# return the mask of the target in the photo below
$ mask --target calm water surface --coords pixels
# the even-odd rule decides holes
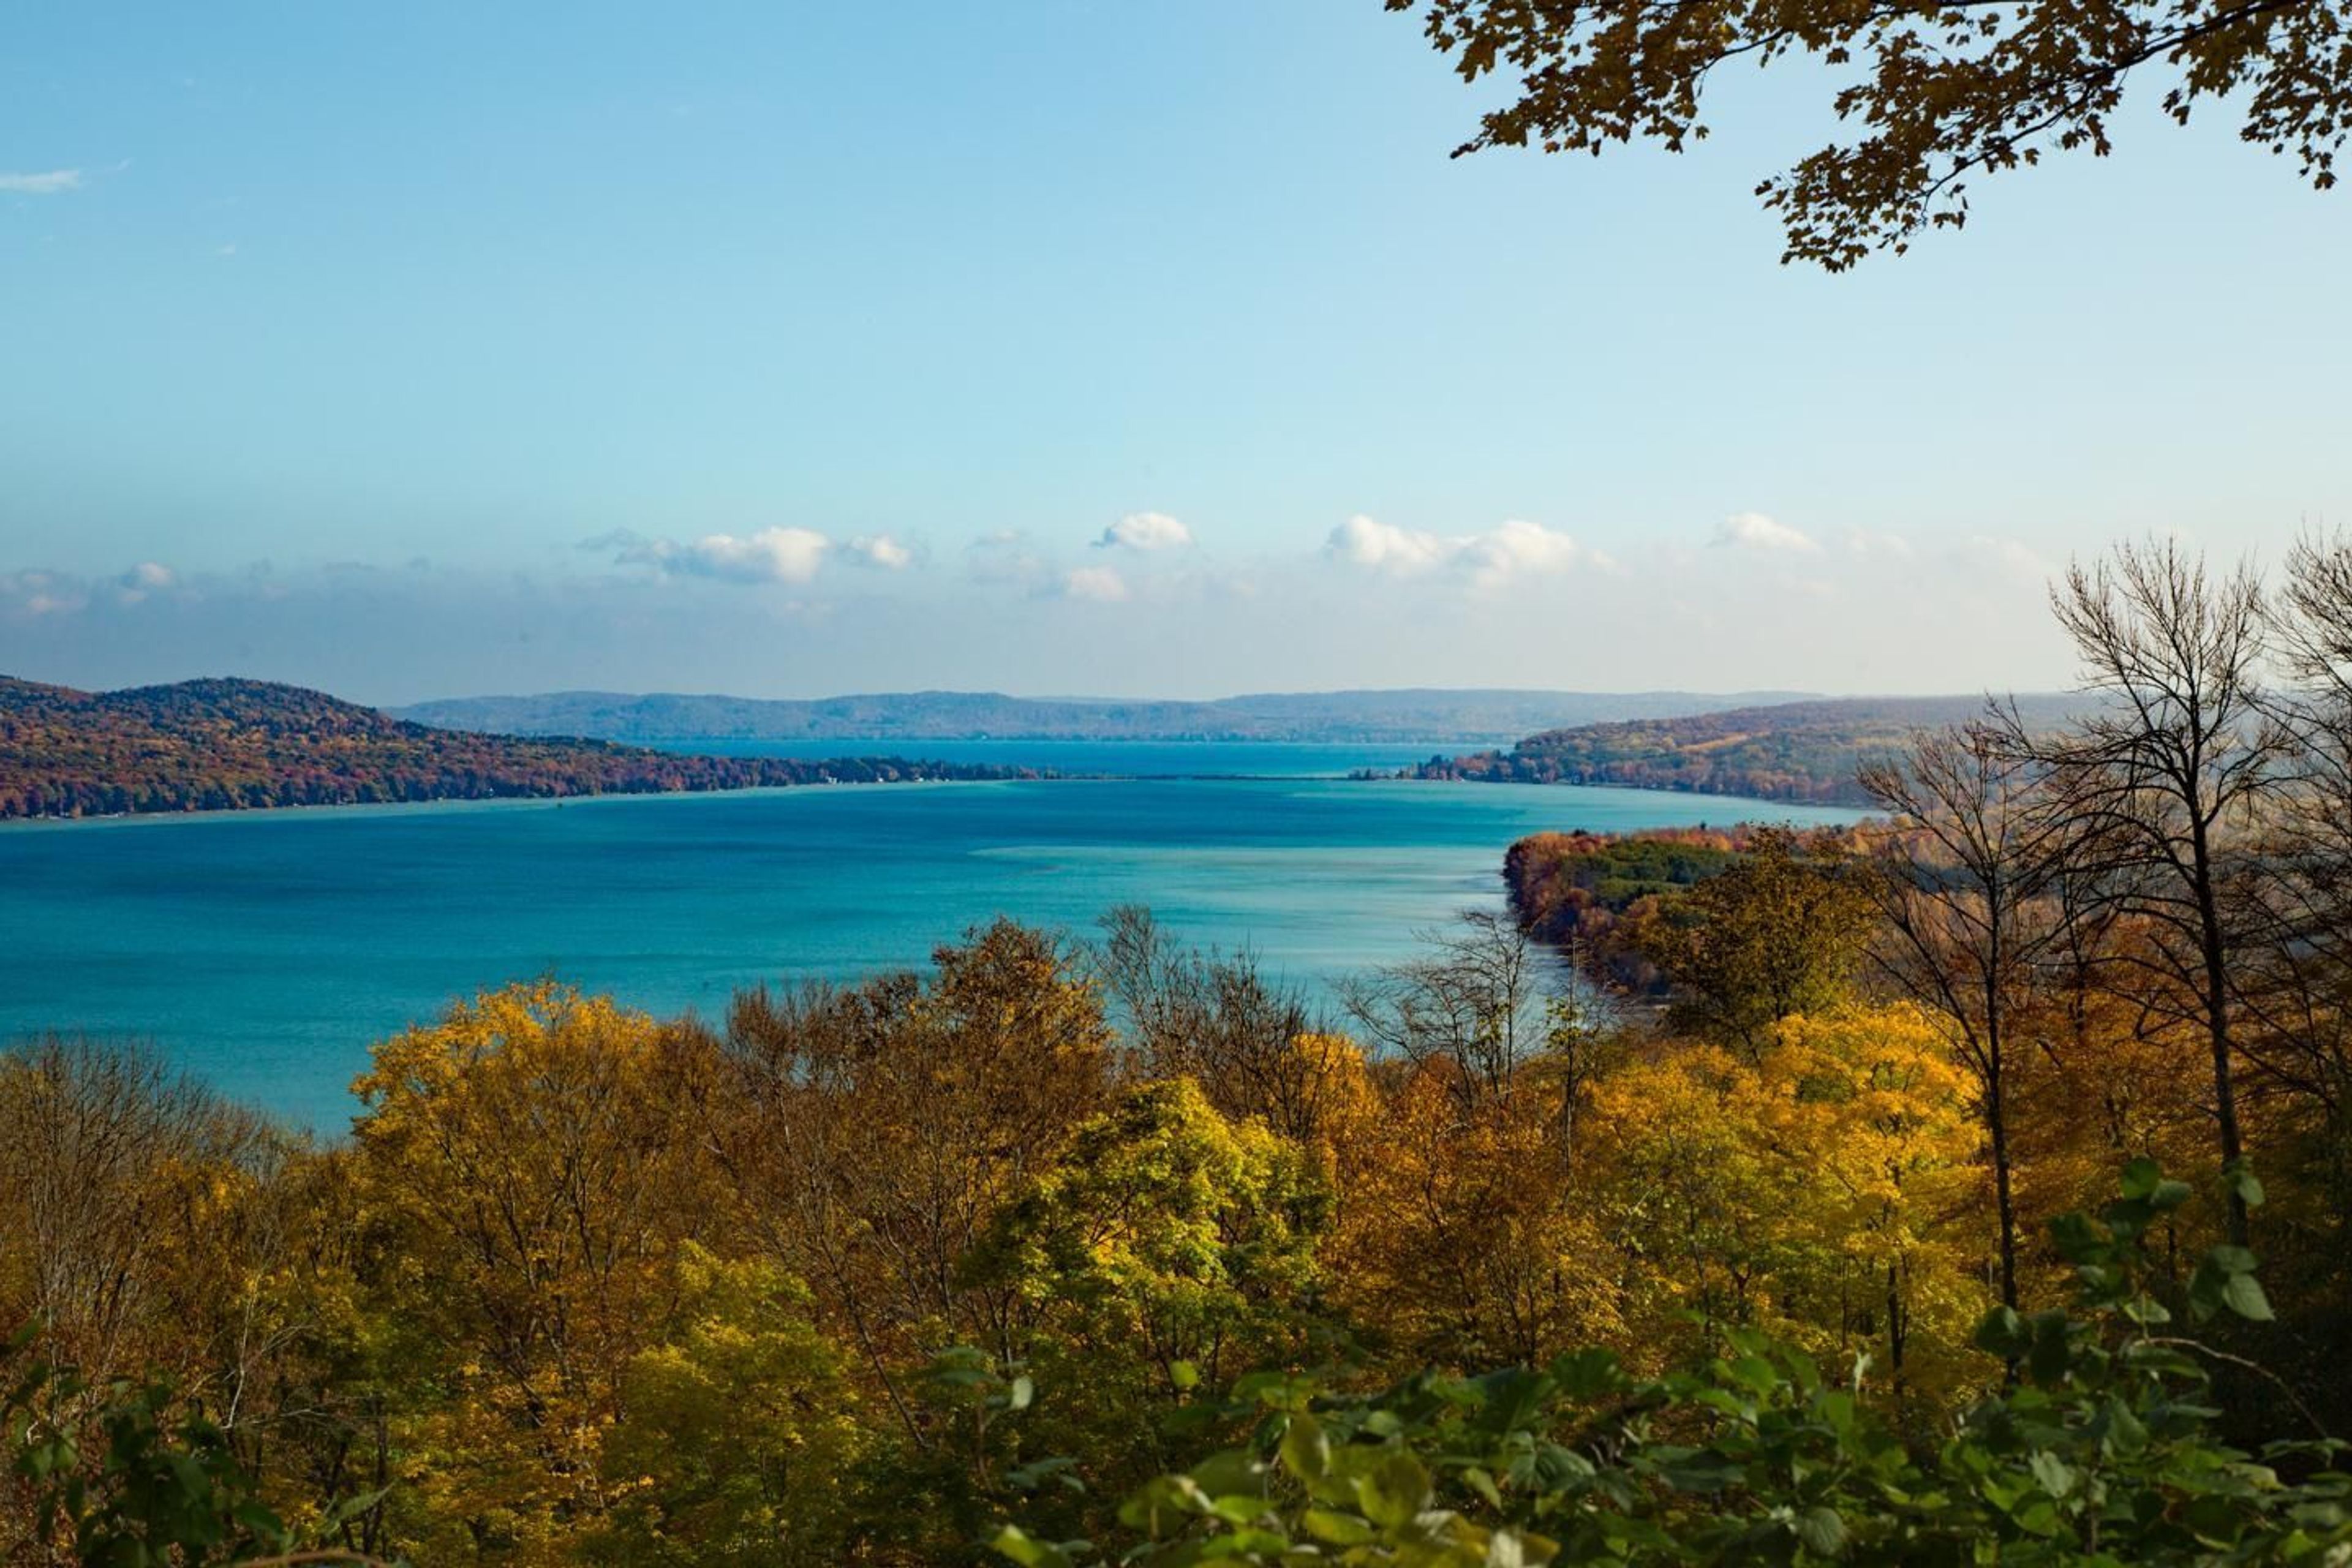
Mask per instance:
[[[0,827],[0,1037],[51,1026],[144,1037],[226,1091],[328,1130],[341,1124],[370,1041],[436,1013],[453,995],[518,978],[552,974],[658,1011],[721,1011],[732,988],[761,980],[849,975],[921,962],[935,943],[998,914],[1082,931],[1110,904],[1142,901],[1188,938],[1256,948],[1270,967],[1310,986],[1410,952],[1415,932],[1465,905],[1498,900],[1500,856],[1512,838],[1540,828],[1615,829],[1758,817],[1842,820],[1852,815],[1700,796],[1558,786],[1371,783],[1285,775],[1386,763],[1386,752],[1298,757],[1334,749],[1256,746],[1255,778],[845,786],[708,795],[235,814]]]

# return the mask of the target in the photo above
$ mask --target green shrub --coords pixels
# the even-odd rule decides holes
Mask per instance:
[[[1121,1508],[1118,1541],[1048,1542],[1007,1524],[992,1543],[1004,1558],[1037,1568],[1098,1563],[1390,1565],[1422,1568],[1583,1563],[2352,1563],[2352,1484],[2340,1445],[2322,1439],[2277,1443],[2252,1456],[2221,1443],[2204,1396],[2210,1362],[2233,1359],[2172,1331],[2174,1315],[2152,1289],[2145,1239],[2191,1192],[2140,1160],[2099,1216],[2068,1215],[2054,1234],[2081,1286],[2074,1311],[1992,1312],[1977,1340],[2014,1373],[1932,1447],[1907,1442],[1868,1403],[1864,1363],[1839,1377],[1758,1333],[1733,1331],[1714,1358],[1656,1380],[1634,1381],[1605,1350],[1467,1379],[1426,1373],[1371,1398],[1339,1394],[1307,1376],[1260,1374],[1236,1385],[1228,1411],[1251,1438],[1142,1488]],[[2249,1253],[2221,1247],[2195,1272],[2181,1302],[2192,1319],[2269,1317]],[[2234,1173],[2236,1190],[2258,1202],[2252,1177]]]

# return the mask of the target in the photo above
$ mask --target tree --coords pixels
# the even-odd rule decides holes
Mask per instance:
[[[1381,1357],[1458,1366],[1506,1362],[1537,1363],[1591,1336],[1617,1337],[1619,1285],[1612,1248],[1588,1194],[1570,1184],[1570,1149],[1561,1142],[1557,1100],[1565,1087],[1550,1075],[1465,1106],[1451,1064],[1439,1058],[1424,1065],[1402,1064],[1393,1082],[1347,1122],[1347,1136],[1334,1147],[1339,1221],[1325,1251],[1332,1300]]]
[[[680,1260],[684,1299],[679,1325],[667,1342],[637,1352],[622,1373],[625,1415],[604,1446],[605,1483],[616,1498],[612,1526],[583,1553],[584,1560],[622,1564],[694,1564],[721,1560],[765,1568],[818,1568],[845,1560],[844,1540],[853,1515],[841,1495],[865,1445],[839,1356],[808,1320],[808,1290],[770,1261],[725,1259],[690,1244]]]
[[[1424,1068],[1442,1062],[1447,1068],[1465,1107],[1509,1094],[1520,1070],[1550,1046],[1553,1016],[1546,1002],[1568,977],[1509,914],[1499,910],[1465,909],[1451,928],[1420,933],[1424,954],[1349,982],[1341,992],[1342,1007],[1376,1046]]]
[[[487,1556],[530,1563],[565,1561],[614,1503],[602,1447],[625,1412],[625,1373],[638,1352],[661,1341],[680,1302],[683,1250],[719,1222],[722,1194],[692,1115],[711,1064],[694,1038],[599,999],[543,982],[488,994],[381,1045],[355,1089],[368,1109],[353,1126],[366,1202],[394,1248],[383,1286],[410,1330],[409,1352],[440,1396],[409,1420],[408,1497],[423,1506],[417,1553],[436,1562]]]
[[[1311,1153],[1254,1120],[1228,1121],[1189,1079],[1139,1085],[1076,1130],[1060,1154],[999,1213],[965,1265],[973,1275],[1004,1280],[1051,1311],[1050,1329],[1104,1373],[1116,1367],[1122,1383],[1140,1374],[1159,1399],[1180,1396],[1200,1376],[1220,1383],[1292,1347],[1318,1275],[1314,1249],[1328,1222],[1330,1194]],[[1086,1390],[1089,1402],[1107,1403],[1097,1382]]]
[[[180,1288],[194,1243],[223,1222],[223,1195],[269,1140],[260,1119],[218,1098],[142,1047],[75,1037],[47,1036],[0,1050],[0,1324],[37,1320],[47,1325],[49,1352],[99,1384],[152,1364],[160,1349],[152,1336],[164,1323],[179,1324],[178,1308],[197,1305],[209,1321],[211,1304],[187,1302]]]
[[[2011,711],[2003,722],[2002,746],[2046,772],[2055,810],[2070,823],[2069,856],[2090,879],[2096,905],[2145,931],[2148,940],[2116,944],[2110,959],[2129,970],[2145,1002],[2198,1027],[2209,1051],[2217,1134],[2223,1166],[2237,1166],[2244,1152],[2234,1074],[2240,989],[2236,967],[2274,932],[2261,843],[2265,809],[2283,790],[2293,738],[2270,714],[2260,677],[2268,642],[2262,584],[2247,565],[2217,578],[2173,541],[2119,545],[2112,562],[2073,565],[2052,602],[2082,661],[2084,685],[2102,704],[2055,734],[2029,735]],[[2228,1201],[2232,1243],[2246,1245],[2246,1205],[2233,1190]]]
[[[1897,820],[1879,848],[1882,875],[1871,883],[1883,920],[1878,962],[1902,990],[1942,1021],[1976,1084],[1978,1111],[1985,1129],[1994,1178],[2001,1300],[2011,1308],[2018,1304],[2017,1234],[2010,1109],[2017,1016],[2032,996],[2040,959],[2063,928],[2062,910],[2051,889],[2062,862],[2063,826],[2049,811],[2029,765],[2005,753],[1993,731],[1975,726],[1922,733],[1903,759],[1864,765],[1859,781],[1881,808]]]
[[[1501,145],[1590,153],[1639,138],[1675,151],[1709,135],[1702,98],[1712,73],[1731,61],[1807,61],[1855,70],[1831,99],[1838,119],[1864,128],[1857,138],[1822,147],[1756,188],[1786,228],[1784,258],[1842,271],[1876,249],[1904,250],[1923,229],[1963,226],[1973,178],[2036,164],[2050,152],[2110,152],[2109,122],[2131,78],[2155,68],[2171,73],[2162,107],[2179,123],[2209,103],[2240,114],[2242,140],[2298,159],[2302,175],[2321,190],[2335,184],[2334,156],[2352,125],[2352,59],[2344,0],[2022,0],[2016,5],[1747,0],[1385,0],[1389,10],[1420,12],[1426,34],[1468,82],[1502,71],[1518,76],[1517,96],[1488,112],[1457,154]]]
[[[1843,1000],[1868,942],[1875,911],[1856,868],[1841,858],[1809,854],[1804,843],[1786,829],[1758,832],[1746,854],[1734,865],[1660,907],[1631,938],[1673,983],[1669,1023],[1753,1058],[1769,1044],[1778,1022],[1795,1014],[1830,1010]]]
[[[1318,1132],[1323,1096],[1335,1065],[1329,1051],[1314,1047],[1328,1040],[1302,994],[1263,973],[1253,952],[1205,952],[1178,944],[1142,905],[1125,905],[1106,913],[1095,960],[1107,989],[1119,1003],[1128,1025],[1127,1046],[1150,1079],[1191,1078],[1221,1112],[1236,1117],[1259,1116],[1284,1136],[1310,1141]]]
[[[1053,1159],[1073,1129],[1101,1108],[1111,1080],[1111,1039],[1097,991],[1066,945],[1046,933],[1001,920],[934,952],[935,975],[883,974],[855,987],[740,992],[730,1010],[723,1048],[727,1079],[709,1131],[743,1213],[763,1249],[814,1289],[823,1319],[844,1331],[914,1447],[928,1447],[932,1434],[907,1376],[942,1346],[962,1342],[1010,1361],[1030,1308],[1010,1287],[967,1279],[960,1266],[1000,1209]]]
[[[1757,1323],[1818,1351],[1869,1351],[1898,1386],[1946,1393],[1965,1380],[1959,1352],[1982,1289],[1971,1279],[1979,1242],[1970,1224],[1976,1143],[1958,1069],[1922,1013],[1907,1005],[1786,1017],[1751,1060],[1703,1042],[1672,1046],[1609,1077],[1595,1096],[1595,1197],[1604,1226],[1626,1256],[1628,1342],[1653,1358],[1687,1339],[1692,1314],[1705,1326]]]
[[[2278,1031],[2292,1059],[2272,1064],[2300,1093],[2320,1107],[2332,1133],[2322,1138],[2340,1216],[2352,1221],[2352,536],[2338,534],[2301,539],[2288,557],[2283,590],[2273,605],[2272,625],[2291,689],[2277,695],[2271,710],[2296,737],[2296,763],[2287,796],[2283,869],[2293,876],[2291,940],[2281,945],[2281,979],[2293,1026]]]
[[[1870,1386],[1763,1332],[1729,1331],[1664,1376],[1641,1382],[1605,1347],[1465,1377],[1429,1370],[1365,1396],[1306,1375],[1256,1376],[1234,1387],[1226,1415],[1248,1437],[1136,1490],[1110,1536],[1067,1542],[1018,1524],[1001,1525],[992,1545],[1023,1568],[1181,1568],[1210,1561],[1246,1568],[1340,1561],[1359,1568],[1482,1568],[1582,1564],[1847,1563],[1858,1568],[1963,1563],[2179,1565],[2336,1563],[2352,1550],[2352,1484],[2339,1443],[2279,1442],[2257,1457],[2228,1446],[2214,1430],[2202,1344],[2173,1324],[2153,1247],[2191,1191],[2143,1159],[2126,1167],[2120,1195],[2095,1217],[2076,1213],[2053,1227],[2080,1285],[2077,1309],[2032,1314],[1996,1307],[1976,1328],[1976,1346],[2020,1363],[2030,1387],[2007,1387],[1975,1405],[1932,1442],[1918,1442],[1874,1402]],[[2199,1263],[2185,1296],[2194,1320],[2270,1315],[2250,1257],[2224,1247]]]

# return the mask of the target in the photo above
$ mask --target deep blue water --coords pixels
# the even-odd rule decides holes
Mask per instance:
[[[551,973],[659,1011],[722,1011],[731,989],[758,980],[857,973],[922,962],[932,945],[999,913],[1083,932],[1108,905],[1142,901],[1191,939],[1255,947],[1270,967],[1311,986],[1410,952],[1415,933],[1466,904],[1498,899],[1502,850],[1530,830],[1843,816],[1711,797],[1607,789],[1265,778],[847,786],[706,795],[210,815],[0,827],[0,1037],[52,1027],[144,1037],[226,1091],[328,1130],[340,1125],[369,1044],[468,990]],[[1297,770],[1268,745],[1260,774]]]

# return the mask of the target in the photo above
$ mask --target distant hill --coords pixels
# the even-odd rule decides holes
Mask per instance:
[[[208,679],[100,693],[0,678],[0,818],[294,805],[710,790],[761,785],[1009,776],[1011,770],[868,758],[814,762],[684,755],[590,740],[520,739],[426,727],[299,688],[250,680]]]
[[[845,696],[807,700],[761,700],[713,695],[634,695],[592,691],[443,700],[390,710],[399,717],[436,726],[523,735],[585,735],[643,744],[703,741],[1006,740],[1265,741],[1402,743],[1514,737],[1539,730],[1605,721],[1658,719],[1803,696],[1790,692],[1613,694],[1511,689],[1407,689],[1250,695],[1204,701],[1011,697],[1003,694],[941,691]]]
[[[1860,762],[1898,751],[1914,730],[1961,721],[1984,712],[1983,696],[1816,700],[1654,720],[1591,723],[1532,734],[1508,750],[1433,759],[1408,772],[1421,778],[1618,785],[1729,795],[1797,803],[1868,805],[1853,778]],[[2021,715],[2029,725],[2055,724],[2083,709],[2088,699],[2072,694],[2035,694],[2017,699]]]

